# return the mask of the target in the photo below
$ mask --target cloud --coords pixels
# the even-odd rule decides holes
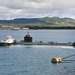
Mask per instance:
[[[49,17],[54,16],[65,17],[69,17],[74,18],[75,8],[75,1],[73,0],[11,0],[13,1],[9,0],[0,0],[0,11],[1,9],[0,14],[0,18],[3,19],[10,19],[20,17],[27,17],[25,18],[29,17],[28,18],[36,17],[40,17],[49,16]]]

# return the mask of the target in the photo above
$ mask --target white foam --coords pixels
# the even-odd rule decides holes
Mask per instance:
[[[75,49],[74,47],[70,46],[54,46],[58,48],[70,49]]]
[[[56,46],[44,45],[13,45],[9,47],[13,48],[12,47],[18,48],[20,47],[29,48],[58,48],[71,49],[75,49],[74,47],[70,46]]]

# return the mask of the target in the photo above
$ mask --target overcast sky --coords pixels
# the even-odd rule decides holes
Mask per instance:
[[[67,17],[74,18],[75,20],[75,0],[0,0],[0,19],[6,19],[21,18],[34,18],[38,17],[36,18],[41,17],[46,17],[44,16],[51,17],[55,16],[62,17]]]

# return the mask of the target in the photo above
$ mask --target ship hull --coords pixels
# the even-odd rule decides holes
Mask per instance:
[[[15,43],[0,43],[0,46],[6,46],[13,45]]]

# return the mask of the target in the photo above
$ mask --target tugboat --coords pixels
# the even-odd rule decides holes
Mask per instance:
[[[9,35],[7,35],[4,41],[3,39],[0,43],[0,46],[6,46],[16,44],[16,41]]]

